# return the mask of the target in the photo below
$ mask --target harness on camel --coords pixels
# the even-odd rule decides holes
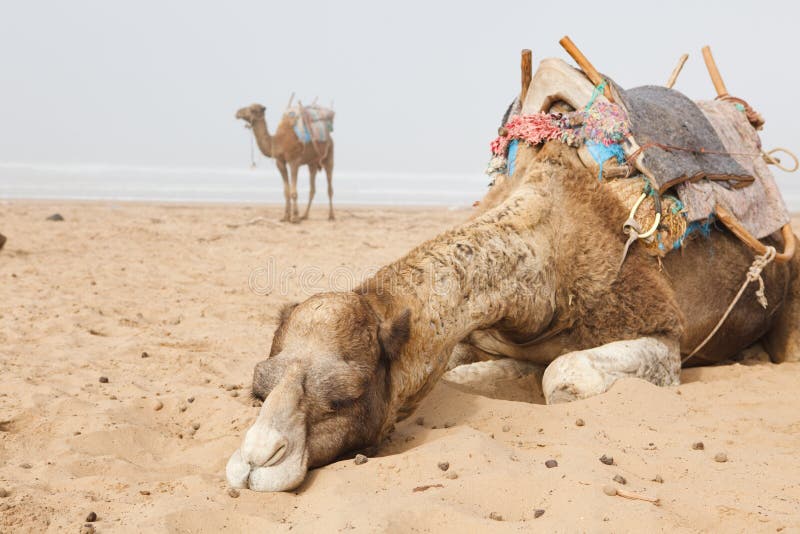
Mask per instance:
[[[712,102],[694,102],[672,88],[688,55],[684,55],[665,86],[648,86],[624,91],[606,76],[601,75],[567,36],[559,42],[582,69],[576,70],[560,60],[546,58],[532,75],[530,50],[522,52],[522,88],[519,98],[512,104],[491,147],[493,156],[486,173],[494,178],[511,179],[519,143],[535,145],[554,139],[576,148],[581,161],[597,175],[631,211],[621,228],[626,238],[619,265],[621,270],[630,248],[638,241],[648,252],[660,258],[696,234],[708,234],[717,220],[757,254],[740,290],[709,336],[683,360],[691,358],[715,335],[750,283],[759,282],[758,301],[767,308],[761,272],[770,262],[789,262],[797,249],[788,212],[767,164],[792,172],[798,169],[798,159],[785,148],[764,152],[756,131],[762,128],[765,120],[742,99],[729,96],[708,47],[702,52],[718,97]],[[781,253],[759,240],[780,231],[785,248]],[[783,151],[795,161],[793,167],[786,167],[772,154]],[[558,102],[569,104],[569,112],[562,107],[553,109]]]
[[[294,120],[293,127],[295,134],[302,143],[312,145],[317,157],[316,165],[321,167],[322,161],[327,157],[330,147],[330,134],[333,130],[333,121],[336,113],[331,109],[317,105],[316,100],[309,106],[304,106],[300,101],[296,106],[287,108],[287,115]]]

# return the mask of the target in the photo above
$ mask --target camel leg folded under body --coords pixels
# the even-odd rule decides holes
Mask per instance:
[[[607,391],[617,379],[627,377],[641,378],[659,386],[675,385],[679,384],[680,366],[680,356],[678,342],[654,337],[644,337],[638,339],[614,342],[590,349],[570,352],[556,358],[546,367],[535,363],[508,358],[474,362],[453,368],[443,376],[443,380],[477,391],[491,391],[496,382],[522,378],[531,374],[538,373],[542,380],[543,393],[548,404],[566,402],[590,397]],[[472,352],[480,349],[469,347]]]
[[[548,404],[567,402],[585,398],[600,394],[608,390],[616,380],[626,377],[640,378],[660,386],[677,385],[679,381],[681,362],[679,342],[667,339],[652,337],[643,337],[638,339],[613,342],[590,349],[571,352],[558,357],[545,370],[542,382],[543,391]]]

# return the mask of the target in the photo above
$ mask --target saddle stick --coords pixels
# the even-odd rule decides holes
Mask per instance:
[[[707,45],[702,48],[703,58],[715,89],[717,93],[718,97],[723,97],[728,96],[728,92],[712,55],[710,47]]]
[[[529,49],[523,49],[521,52],[521,89],[519,98],[520,106],[523,106],[532,78],[532,51]]]
[[[672,88],[676,82],[678,77],[681,72],[684,65],[688,59],[689,55],[688,54],[684,54],[680,56],[678,63],[672,72],[666,84],[666,88]]]
[[[604,79],[600,74],[568,36],[565,36],[558,42],[565,50],[582,69],[592,83],[596,86],[600,85]],[[610,89],[606,86],[603,93],[606,98],[609,102],[614,102]]]
[[[743,226],[730,211],[718,204],[714,210],[719,220],[738,238],[759,255],[763,255],[767,252],[767,247],[757,239],[747,230]],[[796,248],[796,240],[790,223],[781,227],[781,234],[784,241],[784,249],[782,253],[776,253],[775,257],[775,261],[779,263],[784,263],[788,262],[793,258]]]

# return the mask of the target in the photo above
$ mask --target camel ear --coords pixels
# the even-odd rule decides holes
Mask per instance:
[[[381,347],[383,352],[390,361],[400,356],[401,350],[408,341],[410,336],[410,319],[411,313],[410,309],[406,309],[398,316],[390,320],[383,321],[379,327],[378,336]]]
[[[288,303],[283,305],[282,305],[278,313],[278,323],[279,327],[286,321],[292,312],[298,305],[300,303]]]

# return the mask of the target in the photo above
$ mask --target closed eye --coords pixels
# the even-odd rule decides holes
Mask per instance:
[[[331,412],[338,412],[346,409],[350,407],[355,403],[356,399],[345,399],[341,400],[336,400],[330,401],[329,405]]]

